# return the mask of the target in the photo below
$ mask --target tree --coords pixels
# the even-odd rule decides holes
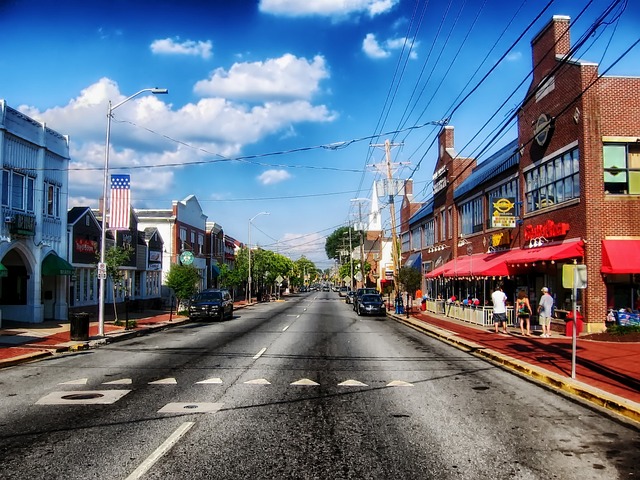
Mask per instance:
[[[341,227],[337,229],[331,234],[327,238],[325,242],[325,251],[329,259],[340,259],[340,252],[349,249],[349,232],[351,229],[351,246],[358,244],[360,233],[349,226],[350,227]]]
[[[120,267],[129,261],[134,250],[129,244],[124,247],[112,246],[105,251],[105,262],[107,275],[111,280],[113,288],[113,296],[114,318],[116,323],[118,322],[118,318],[116,305],[117,291],[125,288],[124,283],[124,272]]]
[[[314,263],[310,260],[303,256],[297,260],[293,262],[293,270],[291,276],[291,281],[292,285],[299,286],[304,285],[307,278],[310,282],[314,281],[316,276],[316,267]]]
[[[192,265],[188,265],[172,264],[165,283],[169,287],[173,290],[176,298],[178,310],[182,301],[193,296],[197,291],[197,286],[200,279],[200,275],[197,269]]]
[[[405,290],[413,296],[414,296],[417,289],[420,288],[422,280],[422,276],[419,270],[411,267],[402,267],[399,271],[398,276],[398,280],[400,284],[404,286]]]

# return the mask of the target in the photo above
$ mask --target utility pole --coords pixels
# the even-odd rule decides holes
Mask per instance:
[[[366,234],[367,229],[365,227],[362,221],[362,213],[361,209],[362,205],[362,202],[367,202],[371,201],[367,198],[355,198],[350,201],[358,203],[358,230],[361,232],[359,241],[360,251],[361,273],[363,279],[363,287],[367,286],[366,285],[365,269],[364,244],[364,237]]]
[[[371,145],[374,147],[384,147],[385,151],[385,162],[384,166],[386,171],[387,179],[385,192],[388,196],[388,202],[390,209],[391,225],[392,247],[393,274],[394,282],[394,288],[397,292],[398,287],[399,261],[399,251],[396,230],[396,219],[394,198],[398,193],[399,189],[396,187],[397,183],[393,180],[393,175],[391,157],[391,147],[400,146],[400,144],[393,144],[387,139],[384,144]]]

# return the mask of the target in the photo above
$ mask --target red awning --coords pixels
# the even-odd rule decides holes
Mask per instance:
[[[640,273],[640,240],[602,240],[602,263],[601,272],[608,274],[631,274]]]
[[[509,266],[513,266],[521,264],[526,264],[540,261],[563,260],[574,258],[580,258],[584,257],[584,242],[581,240],[573,240],[564,243],[540,247],[516,249],[510,251],[506,261]]]
[[[505,261],[508,257],[509,251],[493,253],[486,253],[462,256],[450,261],[438,268],[427,274],[425,278],[433,278],[438,276],[453,277],[474,277],[497,276],[505,276],[509,275],[508,267]]]

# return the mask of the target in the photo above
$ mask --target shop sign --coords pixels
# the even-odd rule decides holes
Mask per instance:
[[[18,213],[13,216],[11,224],[9,229],[11,234],[17,235],[30,236],[35,236],[35,218],[36,217],[24,214]]]
[[[556,223],[551,220],[544,222],[546,223],[535,225],[526,225],[524,229],[524,239],[527,241],[542,237],[547,239],[564,236],[569,231],[570,225],[562,222]]]
[[[162,252],[154,250],[150,250],[149,253],[149,261],[152,262],[161,262],[162,258]]]
[[[388,280],[393,280],[393,271],[391,270],[385,270],[385,279]]]
[[[74,248],[76,252],[92,254],[97,253],[97,248],[98,242],[86,239],[74,239]]]
[[[503,233],[499,233],[491,235],[491,246],[495,248],[498,247],[505,246],[509,246],[511,241],[509,232],[504,233],[503,231]]]
[[[515,203],[515,197],[501,197],[495,199],[492,204],[493,209],[492,222],[492,228],[516,228]]]
[[[434,195],[445,188],[449,184],[446,176],[447,172],[447,166],[445,165],[436,171],[433,176],[433,193]]]

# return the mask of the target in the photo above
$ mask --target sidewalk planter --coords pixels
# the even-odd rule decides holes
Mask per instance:
[[[85,341],[89,340],[89,333],[90,317],[89,313],[69,313],[70,329],[70,339],[73,341]]]

